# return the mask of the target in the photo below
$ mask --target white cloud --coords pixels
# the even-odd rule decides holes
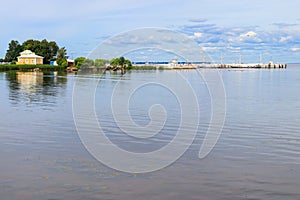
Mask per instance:
[[[258,34],[253,31],[250,31],[244,34],[242,34],[241,33],[240,38],[244,39],[242,38],[255,37],[258,36],[256,35]]]
[[[293,39],[293,37],[291,36],[287,36],[285,37],[281,37],[279,41],[281,43],[283,43],[289,40]]]
[[[248,32],[238,35],[240,36],[235,37],[231,37],[227,40],[230,42],[250,42],[250,43],[252,42],[257,43],[255,42],[259,42],[263,41],[259,38],[257,33],[253,31],[248,31]]]
[[[300,51],[300,48],[294,47],[289,49],[295,52],[296,51]]]
[[[199,38],[203,36],[203,34],[199,32],[195,32],[194,35],[195,38]]]
[[[253,31],[250,31],[244,34],[241,34],[238,38],[238,40],[242,42],[245,41],[259,41],[261,40],[257,37],[257,33]]]
[[[192,36],[189,36],[190,39],[198,39],[202,37],[203,37],[203,33],[199,32],[194,32]]]
[[[210,47],[206,46],[208,47],[202,47],[202,50],[205,52],[216,52],[220,51],[220,48],[218,47]]]

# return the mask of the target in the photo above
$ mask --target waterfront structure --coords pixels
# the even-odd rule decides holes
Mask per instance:
[[[68,67],[74,67],[75,63],[75,60],[67,59]],[[57,61],[50,61],[50,65],[53,66],[58,66]]]
[[[74,67],[75,63],[75,60],[69,59],[67,59],[68,67]]]
[[[172,60],[168,63],[170,66],[177,66],[178,64],[178,60],[176,59],[174,59]]]
[[[22,65],[32,65],[43,64],[43,57],[37,55],[33,52],[29,50],[26,50],[22,52],[21,51],[20,56],[16,57],[18,58],[18,62],[15,64]]]
[[[58,66],[57,61],[50,61],[50,66]]]
[[[200,68],[267,68],[271,69],[282,68],[287,68],[287,64],[281,63],[275,64],[277,63],[270,62],[265,64],[261,63],[251,63],[233,64],[217,64],[203,65],[199,65]]]

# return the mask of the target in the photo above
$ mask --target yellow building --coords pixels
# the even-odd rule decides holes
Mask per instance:
[[[15,64],[24,65],[32,65],[43,64],[43,57],[37,55],[31,51],[29,50],[24,50],[26,51],[21,52],[19,57],[16,58],[18,58],[18,62]]]

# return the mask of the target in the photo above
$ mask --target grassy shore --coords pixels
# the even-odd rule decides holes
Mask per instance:
[[[31,71],[35,69],[35,68],[39,68],[42,71],[64,71],[65,69],[65,68],[60,66],[42,65],[17,65],[9,64],[7,65],[0,65],[0,71],[9,71],[13,70],[22,71]]]

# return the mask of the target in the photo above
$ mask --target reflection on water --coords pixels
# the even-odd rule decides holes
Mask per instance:
[[[42,103],[41,102],[50,104],[54,107],[57,102],[55,97],[61,92],[65,89],[67,81],[66,77],[59,75],[66,75],[61,73],[53,72],[47,72],[49,73],[41,72],[15,72],[7,72],[6,75],[7,83],[10,89],[9,98],[12,104],[28,104],[26,105]]]
[[[51,74],[9,72],[0,74],[0,148],[0,200],[12,200],[59,199],[63,200],[90,199],[186,199],[226,199],[230,200],[241,199],[300,199],[299,187],[300,183],[300,92],[299,67],[289,66],[288,70],[221,70],[227,94],[227,114],[225,126],[221,137],[211,154],[200,161],[197,156],[210,118],[210,98],[205,84],[194,71],[184,71],[195,90],[200,101],[200,125],[195,143],[191,147],[176,163],[169,167],[154,173],[134,175],[118,172],[108,168],[92,158],[84,148],[77,135],[72,116],[72,93],[75,76],[59,74],[55,76]],[[180,120],[176,102],[169,100],[174,97],[160,88],[144,88],[136,93],[130,101],[130,111],[135,122],[145,126],[149,121],[147,114],[149,106],[157,101],[165,106],[169,117],[162,135],[147,141],[138,141],[121,133],[113,119],[110,109],[106,106],[109,102],[109,95],[120,75],[107,73],[100,81],[96,96],[96,108],[100,123],[112,139],[123,148],[133,151],[142,149],[146,152],[165,145],[167,140],[172,138]],[[175,71],[149,71],[133,72],[124,75],[123,86],[143,80],[153,81],[157,73],[166,78],[177,75]],[[98,75],[77,75],[82,79],[88,79]]]
[[[37,91],[36,85],[42,85],[43,83],[43,72],[26,72],[28,73],[22,72],[16,72],[16,81],[20,86],[20,88],[21,92],[29,94],[34,93]]]

